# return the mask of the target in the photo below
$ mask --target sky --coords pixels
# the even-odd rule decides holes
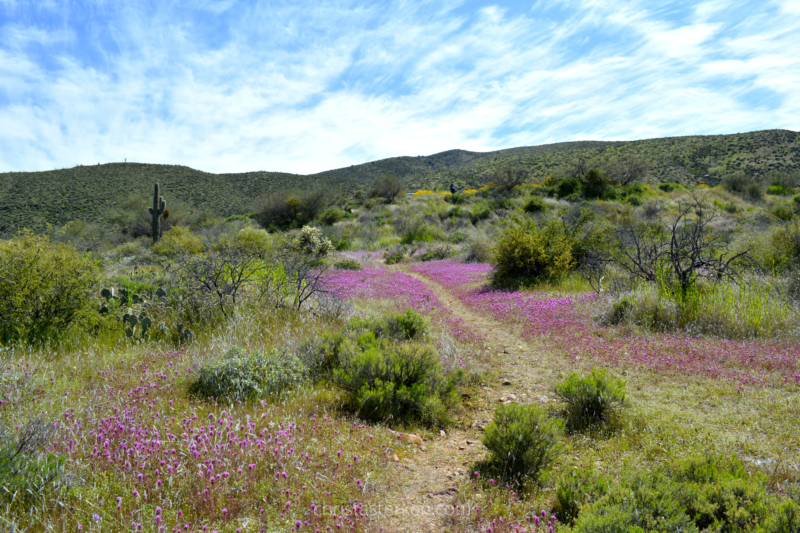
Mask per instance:
[[[390,157],[428,155],[455,148],[478,151],[580,140],[631,140],[670,136],[724,134],[770,129],[800,130],[800,0],[721,1],[567,0],[536,1],[402,0],[394,2],[196,0],[188,3],[169,0],[0,0],[0,172],[42,170],[121,161],[184,165],[209,172],[278,171],[307,174]]]

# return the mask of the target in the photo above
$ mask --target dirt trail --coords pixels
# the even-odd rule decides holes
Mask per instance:
[[[479,389],[479,397],[469,399],[472,407],[469,412],[473,420],[470,428],[466,430],[452,429],[428,439],[420,446],[405,447],[406,456],[396,464],[398,471],[395,482],[383,499],[381,518],[377,521],[384,531],[412,533],[442,531],[445,527],[447,512],[457,490],[457,482],[474,462],[483,457],[485,449],[480,442],[482,428],[490,421],[494,408],[502,402],[545,403],[552,400],[551,388],[556,374],[567,369],[570,364],[566,357],[537,343],[525,340],[509,326],[490,317],[473,311],[442,285],[420,274],[406,271],[407,274],[425,283],[433,293],[451,312],[471,329],[485,337],[487,348],[492,355],[489,376]]]

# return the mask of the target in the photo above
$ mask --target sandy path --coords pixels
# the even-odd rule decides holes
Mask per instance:
[[[480,442],[481,430],[491,419],[494,408],[503,400],[522,402],[548,402],[552,397],[552,385],[559,374],[567,370],[571,363],[567,358],[538,344],[525,340],[509,326],[490,317],[475,312],[442,285],[418,273],[405,272],[424,283],[450,312],[486,339],[487,348],[492,355],[489,374],[479,390],[479,398],[469,398],[472,408],[469,412],[472,422],[467,429],[449,429],[445,435],[438,434],[425,441],[421,447],[412,445],[403,447],[404,457],[396,464],[397,474],[383,501],[377,522],[384,531],[399,532],[440,532],[444,529],[458,481],[475,461],[483,457],[485,449]]]

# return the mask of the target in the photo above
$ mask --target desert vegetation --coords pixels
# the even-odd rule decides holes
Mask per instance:
[[[21,229],[0,241],[0,520],[8,530],[141,531],[410,530],[420,524],[448,531],[696,531],[791,532],[800,528],[800,426],[800,182],[791,168],[757,174],[730,163],[711,180],[664,178],[662,156],[592,144],[539,154],[559,160],[544,173],[521,152],[499,161],[450,154],[481,177],[452,193],[436,182],[424,188],[385,167],[339,191],[313,187],[254,189],[245,210],[218,215],[218,201],[190,206],[165,184],[146,183],[136,197],[108,206],[105,218]],[[425,506],[430,499],[453,511],[425,516],[379,510],[388,501]],[[697,146],[706,170],[735,159]]]

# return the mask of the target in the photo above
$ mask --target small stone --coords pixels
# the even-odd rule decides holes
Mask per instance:
[[[404,440],[409,443],[419,445],[417,446],[421,446],[423,445],[423,441],[421,437],[419,435],[415,434],[404,434],[403,437]]]
[[[466,444],[469,445],[473,445],[477,443],[477,441],[470,440],[466,440]]]
[[[502,383],[503,386],[507,386],[511,385],[511,382],[509,380],[505,379],[504,379]]]
[[[508,398],[507,396],[503,396],[499,398],[499,402],[505,402],[509,399]]]
[[[538,402],[541,403],[548,403],[549,401],[548,397],[546,396],[541,396],[538,398]]]
[[[460,450],[464,450],[467,448],[464,446],[458,446],[458,449]]]
[[[446,432],[442,430],[440,430],[439,435],[440,433],[440,437],[445,438],[446,436]]]
[[[392,459],[395,462],[399,462],[400,460],[400,459],[397,454],[393,454]]]

